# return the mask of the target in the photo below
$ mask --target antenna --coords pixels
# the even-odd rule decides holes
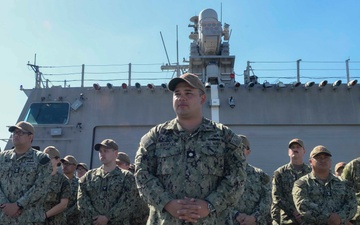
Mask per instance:
[[[176,63],[177,67],[176,69],[177,73],[178,78],[181,74],[180,75],[179,60],[179,55],[178,40],[178,25],[176,25],[176,43],[177,59],[177,65]]]
[[[220,21],[222,25],[222,3],[221,1],[221,5],[220,8],[221,6],[220,13]]]
[[[40,85],[42,81],[41,78],[42,73],[39,71],[39,67],[40,66],[36,65],[36,54],[35,52],[34,60],[34,64],[30,64],[30,63],[29,61],[27,65],[31,67],[35,73],[35,77],[36,75],[35,80],[36,80],[35,84],[35,88],[39,88],[41,87]]]
[[[161,31],[160,30],[160,34],[162,41],[163,45],[166,55],[168,62],[169,67],[171,65],[168,55],[166,47],[164,41]]]
[[[189,65],[180,65],[179,62],[179,56],[178,39],[178,24],[176,27],[176,42],[177,60],[176,65],[171,65],[166,48],[163,37],[161,31],[160,33],[163,45],[166,55],[168,62],[166,65],[162,65],[161,68],[163,70],[173,70],[173,73],[172,78],[173,78],[176,71],[177,75],[177,76],[181,76],[180,71],[183,73],[185,73],[186,70],[189,69]]]

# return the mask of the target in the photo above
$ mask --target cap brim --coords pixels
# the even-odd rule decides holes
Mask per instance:
[[[12,127],[9,127],[8,131],[11,132],[12,132],[16,129],[18,129],[23,130],[19,127],[15,126],[10,126]]]
[[[181,82],[188,82],[184,79],[180,78],[174,78],[169,82],[168,87],[168,89],[173,92],[175,89],[177,84]]]
[[[327,155],[331,157],[333,156],[329,153],[325,152],[320,152],[318,153],[313,155],[312,157],[314,157],[321,154]]]
[[[95,145],[94,148],[96,151],[99,151],[101,146],[103,146],[103,145],[99,143]]]
[[[295,142],[291,142],[288,147],[290,148],[291,145],[295,143],[301,146],[302,148],[303,146],[302,147],[301,143],[294,141]]]
[[[76,167],[76,169],[79,167],[81,167],[85,169],[87,172],[88,170],[84,165],[80,164],[79,163]]]

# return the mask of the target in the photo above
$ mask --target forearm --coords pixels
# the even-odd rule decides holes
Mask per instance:
[[[61,198],[60,203],[59,203],[46,212],[46,218],[48,218],[58,214],[62,212],[67,208],[68,200],[69,199],[62,199]]]

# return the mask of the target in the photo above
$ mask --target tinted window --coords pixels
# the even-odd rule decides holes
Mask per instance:
[[[26,121],[32,124],[66,124],[68,123],[69,111],[70,107],[69,103],[32,103],[26,116],[25,121]]]

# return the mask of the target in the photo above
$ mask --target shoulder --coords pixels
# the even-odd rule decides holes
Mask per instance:
[[[63,174],[59,172],[57,172],[58,176],[59,182],[64,185],[70,185],[70,180]]]
[[[294,187],[298,187],[301,188],[307,186],[309,180],[311,179],[309,174],[305,175],[301,177],[297,180],[294,183]]]
[[[259,177],[260,180],[262,184],[268,184],[270,181],[270,177],[261,169],[248,164],[249,170],[246,171],[251,173],[250,176],[253,175]]]
[[[131,182],[135,182],[135,177],[133,173],[127,170],[125,170],[118,168],[119,172],[117,173],[120,173],[122,177],[124,177],[125,180],[130,180]]]
[[[355,159],[354,159],[350,161],[350,162],[345,165],[345,169],[347,166],[347,168],[351,167],[356,168],[360,167],[360,157]]]
[[[0,159],[8,156],[8,157],[13,154],[14,154],[14,150],[12,149],[10,150],[8,150],[0,151]]]
[[[44,153],[40,151],[33,149],[29,150],[32,151],[33,151],[35,156],[38,160],[38,161],[41,165],[45,165],[50,163],[50,159],[47,154]]]
[[[81,178],[78,178],[78,182],[80,183],[84,183],[89,180],[92,180],[92,178],[100,173],[100,168],[93,168],[95,169],[91,169],[86,172]]]
[[[288,171],[289,169],[288,167],[290,166],[287,164],[284,165],[278,168],[274,171],[274,177],[282,176],[280,175],[287,172],[285,171]]]
[[[141,138],[140,143],[141,144],[144,146],[148,146],[154,143],[158,136],[162,133],[168,133],[173,131],[176,124],[176,119],[172,119],[174,120],[167,121],[161,124],[159,124],[153,127]]]
[[[207,132],[212,135],[209,136],[213,137],[217,136],[220,138],[227,144],[233,145],[235,147],[240,147],[242,142],[240,137],[228,127],[224,124],[212,121],[206,118],[203,118],[202,124],[203,128],[202,128],[204,132]]]

